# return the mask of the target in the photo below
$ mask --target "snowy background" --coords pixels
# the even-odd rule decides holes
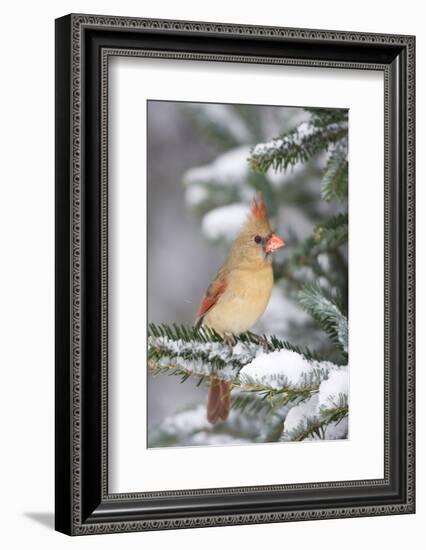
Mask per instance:
[[[280,141],[271,140],[297,126],[303,136],[310,115],[303,108],[148,101],[148,322],[192,325],[200,301],[209,283],[226,256],[227,249],[246,217],[249,203],[257,189],[261,189],[266,199],[274,228],[290,245],[276,255],[276,264],[284,266],[296,246],[311,236],[317,223],[327,216],[335,216],[342,211],[342,205],[321,200],[320,183],[326,160],[326,153],[322,153],[305,163],[298,163],[283,172],[271,168],[264,174],[253,173],[247,160],[253,147],[255,152],[279,146]],[[166,440],[168,432],[182,444],[216,444],[245,442],[234,435],[219,433],[205,435],[209,428],[205,415],[207,386],[189,378],[183,385],[177,376],[148,376],[148,429],[159,430]],[[311,365],[295,354],[284,350],[255,360],[239,373],[248,380],[264,382],[261,372],[267,370],[271,387],[274,383],[274,365],[284,357],[293,369],[292,383],[297,384],[297,378],[306,383],[306,376],[317,376],[317,383],[323,381],[315,398],[297,406],[287,415],[285,436],[304,421],[307,406],[318,411],[329,399],[335,403],[347,397],[347,368],[335,373],[333,364]],[[272,334],[298,345],[305,345],[317,350],[330,350],[330,341],[294,299],[296,289],[289,277],[277,277],[268,309],[253,330],[258,333]],[[242,431],[240,424],[248,420],[234,410],[229,421],[235,433],[253,431],[253,437],[262,430],[261,419],[253,416]],[[316,279],[326,287],[329,282],[302,264],[296,267],[301,281]],[[329,439],[345,436],[347,418],[335,430],[329,425]],[[320,254],[317,262],[330,270],[330,257]],[[347,273],[339,282],[344,297],[347,291]]]

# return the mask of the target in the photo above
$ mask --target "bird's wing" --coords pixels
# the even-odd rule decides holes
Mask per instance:
[[[216,303],[220,297],[224,292],[227,286],[227,279],[226,274],[224,270],[220,270],[217,275],[215,279],[209,286],[205,294],[202,299],[196,315],[195,321],[195,325],[197,328],[201,326],[203,319],[205,315]]]

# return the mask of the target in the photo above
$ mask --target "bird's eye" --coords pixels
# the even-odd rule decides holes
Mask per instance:
[[[257,235],[254,238],[254,240],[258,245],[262,240],[261,236]]]

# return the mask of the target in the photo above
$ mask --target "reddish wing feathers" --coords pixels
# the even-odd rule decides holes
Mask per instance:
[[[225,290],[227,285],[226,278],[222,276],[216,278],[210,285],[207,290],[205,295],[202,300],[196,314],[195,324],[198,328],[201,324],[203,317],[218,300]]]
[[[210,381],[208,394],[207,417],[210,423],[215,423],[219,421],[225,421],[229,414],[231,406],[231,386],[228,382],[216,380],[215,377],[210,377]],[[196,314],[195,326],[199,329],[205,315],[217,302],[227,287],[226,277],[221,269],[217,276],[208,288],[203,298]]]

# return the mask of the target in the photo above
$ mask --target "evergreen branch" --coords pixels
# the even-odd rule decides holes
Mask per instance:
[[[267,413],[271,413],[274,407],[271,400],[266,400],[259,396],[258,396],[256,392],[244,391],[246,392],[239,392],[237,396],[232,400],[232,408],[242,413],[249,412],[254,414],[258,414],[263,411]]]
[[[240,387],[240,392],[235,398],[232,403],[232,407],[243,412],[248,411],[254,413],[258,413],[262,411],[269,414],[290,404],[298,403],[308,398],[319,390],[319,386],[298,388],[285,387],[278,390],[274,390],[266,386],[245,384]]]
[[[301,355],[308,361],[322,361],[323,359],[319,354],[311,350],[306,346],[303,347],[292,344],[287,341],[278,339],[275,335],[267,337],[264,334],[263,339],[264,337],[265,346],[271,350],[275,351],[284,350],[292,351]]]
[[[321,195],[324,200],[328,202],[332,200],[342,200],[347,199],[348,185],[348,172],[347,149],[347,140],[345,139],[339,142],[331,153],[327,163],[326,168],[321,183]]]
[[[289,396],[290,400],[317,391],[321,382],[327,379],[331,372],[339,368],[334,363],[326,362],[307,361],[299,355],[286,351],[276,351],[269,354],[262,354],[240,370],[239,379],[243,390],[255,391],[266,399],[272,399],[279,395]]]
[[[310,421],[303,427],[300,426],[288,434],[289,435],[284,434],[283,439],[289,441],[302,441],[309,438],[314,439],[316,436],[319,440],[323,438],[323,432],[321,431],[322,425],[322,421]]]
[[[332,423],[336,423],[336,425],[348,415],[348,407],[340,407],[335,409],[329,409],[325,411],[321,411],[320,420],[309,423],[307,427],[295,437],[292,438],[292,441],[301,441],[311,436],[311,435],[315,435],[321,439],[324,439],[325,437],[326,428]]]
[[[162,374],[170,376],[174,375],[180,377],[182,383],[186,381],[190,376],[198,378],[197,386],[201,385],[208,377],[207,374],[202,371],[198,372],[196,368],[192,364],[192,368],[186,368],[175,363],[169,363],[165,364],[163,360],[160,364],[152,360],[148,360],[148,365],[151,374],[154,376]]]
[[[316,108],[312,108],[306,107],[304,110],[309,113],[310,113],[311,117],[310,121],[312,125],[318,128],[323,128],[331,124],[339,123],[343,123],[348,121],[348,109],[338,109]]]
[[[177,340],[171,340],[166,337],[155,337],[150,336],[148,340],[148,365],[152,375],[164,374],[180,376],[182,383],[190,376],[196,377],[199,385],[211,375],[223,381],[233,382],[235,387],[242,386],[242,382],[238,380],[239,371],[254,359],[259,352],[264,350],[263,345],[250,343],[240,344],[233,347],[227,344],[191,343],[186,346],[184,342]],[[290,349],[302,355],[303,349],[272,337],[269,341],[275,343],[275,350]],[[252,390],[261,392],[270,391],[271,395],[275,395],[276,391],[269,387],[250,383],[246,380],[243,388],[248,391]],[[306,349],[303,352],[310,361],[317,360],[317,355]]]
[[[148,336],[157,337],[166,337],[172,340],[181,340],[185,342],[195,341],[200,342],[223,342],[224,340],[220,334],[209,327],[205,326],[199,329],[193,326],[172,324],[174,325],[168,325],[164,323],[158,325],[154,323],[150,323],[148,329]]]
[[[234,338],[234,342],[232,346],[216,332],[206,327],[197,328],[184,326],[150,325],[148,341],[148,364],[152,375],[164,374],[178,376],[183,383],[191,376],[196,378],[199,385],[211,376],[232,383],[233,387],[246,392],[254,392],[269,405],[282,406],[318,390],[318,386],[336,366],[328,362],[321,361],[318,355],[272,336],[263,336],[259,344],[259,337],[249,332]],[[258,356],[269,357],[268,361],[279,365],[279,369],[262,369],[260,376],[251,364]],[[299,375],[295,378],[288,378],[285,372],[287,363],[296,360],[302,365]]]
[[[314,439],[315,437],[319,439],[325,439],[327,427],[333,424],[337,426],[344,418],[348,416],[348,406],[343,406],[330,409],[321,409],[319,417],[315,416],[312,418],[306,418],[300,422],[298,426],[289,431],[285,431],[285,421],[284,424],[284,430],[281,439],[283,441],[302,441],[306,439]]]
[[[315,231],[319,229],[327,230],[331,230],[338,229],[343,226],[348,226],[348,213],[341,213],[327,218],[326,218],[319,224],[316,226]]]
[[[259,351],[270,350],[281,350],[285,349],[299,354],[309,361],[322,361],[321,357],[307,348],[294,345],[273,335],[268,336],[263,335],[261,339],[255,333],[247,332],[232,336],[234,346],[229,346],[229,338],[225,338],[221,334],[206,326],[202,326],[198,329],[193,326],[158,324],[150,323],[148,329],[148,357],[158,359],[164,356],[183,355],[184,358],[199,355],[202,359],[208,355],[208,360],[217,361],[218,365],[229,362],[229,356],[242,366],[251,360]]]
[[[325,296],[323,291],[317,285],[307,285],[299,292],[299,301],[302,306],[320,325],[323,330],[328,334],[331,339],[344,353],[348,354],[348,324],[347,319],[336,303]]]
[[[233,380],[237,375],[239,370],[244,364],[252,359],[257,349],[257,344],[248,344],[239,349],[240,353],[234,353],[234,349],[229,345],[219,342],[185,341],[181,339],[173,339],[168,336],[160,336],[156,337],[150,336],[148,340],[148,354],[149,364],[153,373],[168,373],[180,376],[185,379],[192,374],[200,378],[215,375],[224,380]]]
[[[347,135],[347,123],[345,122],[330,124],[324,127],[317,127],[310,123],[305,122],[282,136],[267,143],[260,143],[253,147],[248,161],[252,170],[262,172],[266,172],[271,166],[277,171],[283,171],[299,162],[304,163],[310,158],[319,153],[328,149],[330,145],[336,143]]]
[[[334,408],[328,409],[321,409],[321,417],[324,427],[332,423],[336,423],[337,426],[344,418],[348,416],[349,409],[347,405],[342,406],[338,406]]]
[[[339,250],[339,247],[346,245],[348,238],[348,218],[347,214],[341,214],[329,218],[315,226],[312,235],[295,246],[292,253],[282,263],[275,263],[274,268],[277,278],[283,277],[299,290],[301,290],[307,281],[298,277],[297,271],[307,266],[311,268],[317,277],[323,276],[329,279],[332,286],[339,275],[339,270],[346,275],[347,267],[344,259]],[[332,270],[325,270],[318,260],[319,256],[323,254],[333,256],[336,261],[337,268]]]
[[[347,243],[348,239],[348,213],[342,213],[325,220],[314,228],[314,238],[316,243],[325,243],[327,251],[331,251]],[[321,250],[319,253],[323,252],[325,250]]]

